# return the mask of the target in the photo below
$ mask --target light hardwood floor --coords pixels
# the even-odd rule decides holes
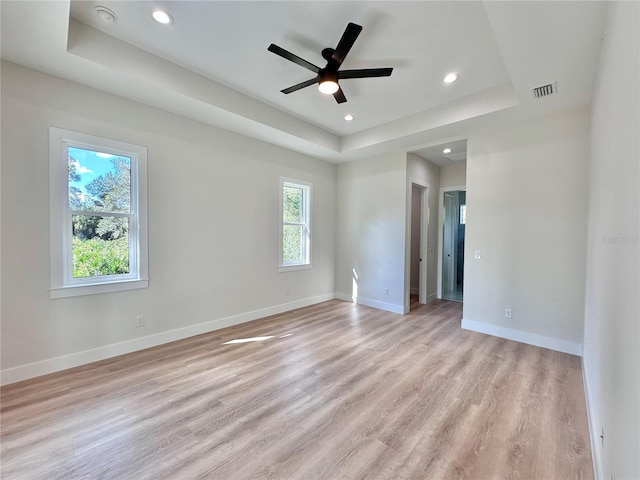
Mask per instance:
[[[5,479],[103,478],[126,479],[176,479],[213,478],[227,480],[260,478],[295,479],[552,479],[593,478],[580,358],[459,329],[462,307],[458,302],[434,301],[403,316],[338,301],[329,302],[4,387],[1,392],[1,474]],[[230,340],[269,336],[261,341],[226,344]]]

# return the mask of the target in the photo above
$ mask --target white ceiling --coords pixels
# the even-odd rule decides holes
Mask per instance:
[[[462,164],[466,162],[467,144],[467,139],[462,139],[464,140],[452,141],[420,149],[412,152],[438,166],[444,166]],[[444,153],[444,149],[449,149],[450,153]]]
[[[3,0],[0,4],[2,20],[2,58],[204,122],[337,163],[400,148],[413,151],[463,138],[476,123],[492,118],[505,122],[589,104],[593,91],[607,2],[413,2],[169,1],[60,1],[28,2]],[[326,47],[335,47],[349,21],[363,25],[363,30],[344,63],[342,69],[394,67],[390,78],[352,79],[340,81],[348,102],[341,105],[312,86],[285,96],[280,90],[313,77],[312,73],[267,51],[272,42],[323,68],[325,63],[319,52]],[[532,87],[557,80],[559,94],[540,100],[531,98]],[[160,5],[174,16],[173,26],[162,26],[150,19],[151,11]],[[95,13],[97,4],[116,12],[117,23],[104,24]],[[445,85],[441,79],[452,70],[461,76],[455,84]],[[347,112],[356,117],[351,123],[342,119]]]

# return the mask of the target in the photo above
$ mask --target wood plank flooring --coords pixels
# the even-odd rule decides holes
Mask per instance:
[[[580,358],[459,329],[463,305],[442,300],[420,306],[414,303],[411,314],[402,316],[340,301],[329,302],[1,388],[1,476],[5,479],[199,479],[571,479],[593,478]],[[240,343],[225,342],[268,337]]]

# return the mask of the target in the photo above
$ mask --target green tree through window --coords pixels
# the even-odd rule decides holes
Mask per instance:
[[[69,208],[72,220],[72,234],[73,278],[126,274],[130,273],[129,244],[129,229],[131,206],[131,159],[73,147],[68,147],[69,181]],[[97,172],[103,172],[93,176]]]
[[[310,203],[311,185],[294,181],[287,181],[283,179],[281,184],[282,198],[281,211],[282,215],[281,246],[281,254],[280,267],[310,265]]]

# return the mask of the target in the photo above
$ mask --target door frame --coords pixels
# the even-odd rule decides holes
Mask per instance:
[[[420,259],[419,264],[419,304],[427,304],[427,286],[428,278],[427,274],[428,258],[428,221],[429,217],[428,204],[429,187],[423,187],[417,184],[417,187],[421,189],[421,205],[420,228],[420,236],[419,255]]]
[[[456,282],[456,253],[457,233],[455,223],[456,214],[455,210],[457,199],[451,192],[444,192],[443,221],[443,227],[442,231],[443,237],[442,263],[443,262],[442,274],[443,289],[452,290]],[[446,258],[444,253],[448,253]]]
[[[466,191],[466,185],[455,186],[441,187],[439,190],[439,204],[438,227],[438,247],[437,264],[438,268],[437,279],[437,298],[442,299],[443,284],[442,286],[443,266],[442,257],[444,250],[444,227],[445,223],[444,210],[444,197],[446,192],[459,191]]]
[[[411,255],[411,222],[413,206],[412,205],[412,191],[414,186],[421,189],[420,243],[420,257],[422,260],[419,265],[419,303],[423,304],[427,303],[428,295],[428,238],[430,214],[429,205],[429,194],[431,187],[427,183],[417,179],[410,179],[408,183],[406,227],[406,236],[405,243],[406,247],[405,262],[405,300],[404,310],[407,314],[410,309],[410,292],[411,288],[410,283]]]

